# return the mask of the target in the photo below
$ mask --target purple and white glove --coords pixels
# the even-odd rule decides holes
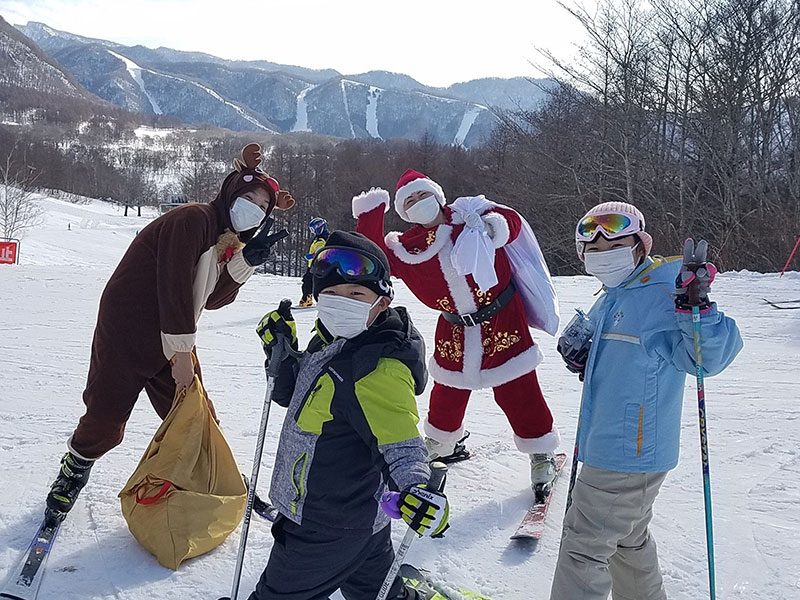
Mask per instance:
[[[698,306],[701,312],[706,312],[712,308],[708,297],[711,283],[713,282],[718,271],[714,264],[707,262],[708,243],[703,239],[695,246],[693,238],[689,238],[684,242],[683,255],[683,263],[679,274],[676,280],[676,289],[675,304],[677,312],[691,313],[694,306]]]

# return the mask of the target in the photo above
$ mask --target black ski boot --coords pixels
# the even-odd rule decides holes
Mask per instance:
[[[67,452],[61,460],[61,466],[58,476],[52,485],[46,501],[48,518],[63,518],[72,508],[81,490],[87,482],[94,462],[85,460]]]

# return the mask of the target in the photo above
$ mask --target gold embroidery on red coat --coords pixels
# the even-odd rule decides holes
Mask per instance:
[[[432,245],[436,238],[436,230],[435,229],[428,231],[425,242],[425,248],[415,248],[408,250],[409,254],[417,255],[426,250]]]
[[[494,332],[491,327],[487,327],[484,331],[483,348],[483,354],[487,357],[491,357],[500,352],[509,349],[520,341],[519,331],[515,330],[513,333],[507,332]]]
[[[452,313],[456,312],[452,306],[448,297],[443,297],[435,301],[437,307],[442,311]]]
[[[486,306],[492,302],[492,295],[491,291],[483,292],[478,287],[473,290],[477,297],[479,306]]]
[[[452,325],[451,338],[450,340],[441,340],[437,341],[436,348],[440,358],[446,359],[452,362],[459,362],[463,357],[462,328],[459,326]]]

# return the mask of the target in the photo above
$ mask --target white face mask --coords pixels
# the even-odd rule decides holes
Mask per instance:
[[[318,317],[327,330],[336,337],[352,338],[367,330],[370,310],[377,305],[381,298],[380,295],[373,304],[332,294],[320,294],[317,305]]]
[[[436,197],[432,195],[417,202],[406,210],[407,218],[403,219],[409,222],[425,225],[434,221],[437,217],[441,207]]]
[[[586,272],[595,276],[607,287],[611,288],[616,287],[626,281],[636,268],[633,251],[638,244],[632,247],[626,247],[599,252],[585,252],[584,259]]]
[[[237,233],[258,227],[264,219],[266,215],[264,210],[259,206],[243,197],[237,197],[231,207],[230,212],[231,222],[234,229]]]

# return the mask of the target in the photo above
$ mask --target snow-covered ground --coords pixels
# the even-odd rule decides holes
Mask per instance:
[[[69,435],[83,411],[81,399],[100,292],[127,246],[148,218],[124,217],[116,207],[98,202],[82,205],[44,199],[45,224],[23,237],[20,266],[0,266],[0,582],[28,543],[41,517],[43,501]],[[729,273],[720,276],[712,291],[721,308],[738,320],[746,346],[726,373],[706,381],[715,523],[718,599],[789,600],[800,598],[800,328],[800,311],[780,311],[764,305],[759,298],[800,299],[800,274]],[[555,561],[567,487],[565,479],[556,488],[545,537],[537,548],[508,540],[530,500],[526,457],[515,451],[508,424],[488,392],[474,393],[466,416],[474,458],[452,467],[447,487],[452,509],[452,526],[443,540],[416,540],[408,559],[457,583],[500,600],[547,599]],[[135,467],[159,422],[143,394],[129,422],[124,443],[98,462],[76,508],[65,523],[50,560],[40,598],[74,600],[214,599],[228,593],[238,545],[238,531],[217,550],[184,564],[177,573],[161,567],[129,534],[116,496]],[[237,301],[225,310],[205,312],[199,326],[199,352],[206,382],[230,443],[244,472],[250,471],[264,391],[263,356],[253,328],[260,317],[283,297],[299,298],[300,279],[256,276],[244,287]],[[708,598],[696,400],[693,379],[687,379],[681,462],[668,478],[658,500],[653,526],[670,599],[692,600]],[[569,453],[574,441],[580,382],[563,368],[552,337],[536,334],[547,356],[538,373],[564,438],[563,450]],[[255,519],[251,527],[241,597],[247,596],[264,566],[272,543],[267,522]],[[576,305],[588,308],[598,285],[588,277],[556,278],[564,320]],[[275,406],[272,411],[259,489],[266,495],[283,410]],[[399,285],[398,303],[409,306],[417,327],[431,340],[436,316]],[[308,339],[314,311],[296,313],[301,337]],[[405,530],[396,522],[394,532],[397,543]],[[420,413],[425,413],[427,397],[419,398]]]

